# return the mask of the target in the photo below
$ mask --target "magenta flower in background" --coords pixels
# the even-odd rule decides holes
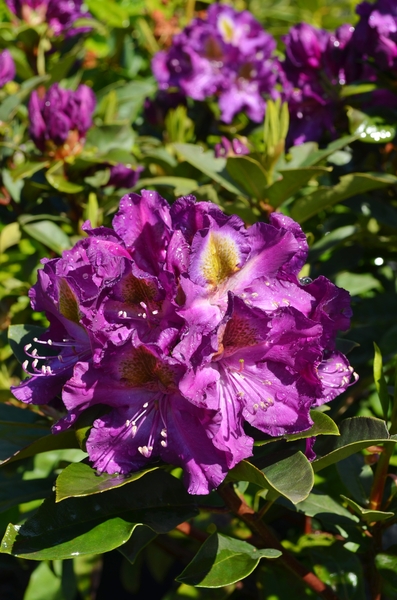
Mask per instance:
[[[54,36],[58,36],[62,34],[69,36],[89,30],[89,28],[73,28],[75,21],[81,18],[88,18],[92,15],[81,8],[83,4],[82,0],[6,0],[8,8],[18,17],[32,26],[47,22],[52,31]]]
[[[219,485],[233,466],[252,455],[254,438],[244,431],[244,424],[273,437],[307,430],[312,424],[309,410],[333,399],[351,384],[352,369],[345,356],[335,349],[336,331],[348,329],[351,313],[348,293],[321,276],[311,283],[297,278],[309,252],[306,239],[299,225],[284,215],[273,213],[269,223],[258,223],[247,229],[239,217],[226,215],[211,202],[196,202],[193,196],[179,198],[171,207],[158,193],[146,191],[123,196],[111,229],[85,226],[88,236],[60,258],[46,261],[30,294],[34,309],[45,311],[51,326],[42,338],[26,345],[27,360],[23,367],[32,376],[12,390],[21,401],[37,403],[62,402],[59,420],[54,425],[54,433],[69,427],[91,406],[104,405],[107,412],[94,420],[87,441],[88,458],[99,472],[127,474],[159,461],[183,467],[185,484],[191,494],[206,494]]]
[[[13,59],[9,51],[6,49],[0,52],[0,87],[2,87],[7,83],[15,78],[16,72],[15,64]]]
[[[221,137],[221,142],[217,143],[214,148],[215,156],[217,158],[221,157],[236,156],[249,154],[249,148],[242,141],[237,138],[235,138],[230,141],[224,136]]]
[[[218,98],[221,111],[221,119],[229,123],[237,113],[244,110],[253,121],[260,122],[264,116],[267,97],[276,97],[275,88],[279,65],[273,53],[276,46],[275,40],[269,35],[248,11],[238,12],[228,5],[214,4],[209,7],[206,19],[196,18],[179,34],[174,37],[172,47],[167,51],[162,51],[156,54],[152,63],[152,69],[162,91],[174,87],[180,89],[184,94],[198,100],[203,100],[214,95]]]
[[[43,152],[48,152],[59,158],[80,152],[84,144],[87,131],[92,125],[92,117],[96,104],[95,94],[89,87],[83,84],[78,87],[76,91],[63,89],[56,83],[51,86],[44,96],[40,96],[38,92],[34,91],[29,99],[28,111],[30,123],[29,133],[36,146]]]
[[[140,175],[144,168],[140,166],[134,167],[128,166],[121,163],[110,167],[110,175],[109,180],[106,185],[113,186],[117,188],[131,188],[135,186],[139,179]]]

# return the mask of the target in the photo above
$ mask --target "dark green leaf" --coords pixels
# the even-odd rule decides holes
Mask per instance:
[[[386,173],[352,173],[342,176],[337,184],[332,187],[321,187],[311,194],[301,198],[294,203],[291,212],[292,218],[301,223],[325,209],[350,197],[397,183],[397,177]]]
[[[54,478],[41,479],[2,481],[0,484],[0,512],[4,512],[10,508],[19,504],[29,502],[33,500],[42,499],[49,496],[52,492],[54,482]]]
[[[1,552],[36,560],[51,560],[68,558],[82,554],[91,554],[109,551],[127,542],[137,525],[146,525],[158,533],[165,533],[173,529],[180,523],[197,514],[194,497],[188,494],[181,482],[162,470],[159,469],[146,475],[144,485],[138,481],[103,494],[77,498],[70,498],[59,503],[55,503],[55,495],[46,500],[34,515],[21,526],[9,525],[2,542]]]
[[[31,176],[35,173],[45,168],[50,163],[47,161],[45,162],[24,162],[22,163],[14,169],[10,171],[11,176],[14,181],[21,179],[29,178]]]
[[[245,189],[248,195],[257,199],[264,199],[267,182],[266,173],[261,164],[252,158],[247,156],[240,156],[236,157],[228,157],[226,164],[226,168],[228,172],[237,183],[244,189]]]
[[[153,530],[146,526],[137,526],[134,530],[129,540],[119,548],[120,553],[132,564],[133,564],[141,551],[152,541],[158,536]]]
[[[83,463],[72,463],[63,470],[57,479],[56,484],[56,501],[59,502],[71,497],[81,497],[100,493],[114,489],[130,483],[139,479],[148,473],[158,468],[155,466],[144,470],[133,473],[127,476],[103,474],[100,475],[88,465]]]
[[[340,516],[348,519],[357,522],[357,517],[354,516],[345,508],[328,495],[319,493],[311,493],[304,501],[297,503],[295,509],[310,517],[316,517],[321,518],[321,515],[327,513]]]
[[[371,116],[351,107],[348,107],[347,114],[349,121],[350,130],[352,134],[357,135],[360,141],[368,143],[384,143],[392,141],[396,134],[396,129],[395,125],[389,124],[380,116]]]
[[[339,429],[333,420],[324,413],[317,410],[311,410],[310,415],[314,423],[310,429],[296,434],[291,434],[279,437],[272,438],[255,442],[255,446],[261,446],[284,439],[288,441],[295,441],[301,439],[305,439],[321,435],[339,435]]]
[[[38,221],[27,223],[23,225],[23,230],[33,238],[42,243],[55,252],[60,255],[65,250],[70,249],[72,245],[70,240],[66,233],[57,225],[52,221],[47,220],[43,221]]]
[[[49,184],[57,190],[64,193],[73,194],[78,193],[84,190],[84,186],[74,183],[68,180],[63,173],[55,172],[51,172],[50,170],[46,172],[45,176]]]
[[[397,592],[397,546],[392,546],[385,552],[379,553],[375,558],[375,564],[377,569],[381,575],[394,592]],[[394,594],[392,597],[395,598]]]
[[[390,518],[394,517],[394,512],[389,512],[365,509],[358,504],[352,500],[341,494],[341,497],[351,509],[352,509],[354,513],[358,515],[367,523],[377,522],[386,520]]]
[[[379,419],[368,417],[354,417],[343,420],[340,426],[340,436],[336,437],[319,439],[316,443],[315,450],[318,457],[312,464],[314,471],[316,472],[357,452],[374,444],[387,443],[394,443],[397,441],[390,437],[385,422]]]
[[[295,194],[313,178],[315,178],[331,170],[331,169],[324,167],[308,167],[304,168],[288,169],[277,172],[281,175],[281,179],[277,180],[271,185],[267,189],[265,193],[265,198],[268,203],[275,208],[277,208],[285,201]]]
[[[241,580],[251,574],[258,564],[261,558],[278,558],[282,553],[275,549],[257,549],[246,542],[218,533],[213,533],[201,547],[197,554],[176,580],[192,586],[214,588],[226,586]]]
[[[231,470],[227,477],[227,481],[248,481],[258,486],[262,489],[266,489],[270,490],[271,497],[275,498],[281,495],[295,504],[307,498],[313,486],[314,480],[313,470],[308,460],[300,451],[293,455],[276,463],[267,467],[261,471],[247,461],[242,461]]]
[[[204,152],[201,147],[191,144],[182,144],[178,143],[172,145],[175,149],[186,161],[231,192],[238,195],[244,192],[238,188],[227,178],[226,165],[226,158],[215,158],[213,151]]]
[[[87,136],[86,147],[93,146],[96,148],[100,155],[107,154],[110,150],[115,149],[128,151],[130,152],[134,143],[134,134],[131,128],[127,125],[115,125],[105,125],[98,127],[94,127],[89,130]]]

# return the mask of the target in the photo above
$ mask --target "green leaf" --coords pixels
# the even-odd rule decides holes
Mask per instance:
[[[56,575],[48,563],[43,562],[34,570],[30,578],[23,600],[63,600],[62,587],[62,581],[60,577]]]
[[[24,348],[28,343],[32,343],[35,337],[40,337],[46,330],[45,328],[33,325],[27,325],[21,324],[19,325],[11,325],[8,330],[8,340],[15,356],[22,365],[26,359],[26,355]]]
[[[310,463],[307,459],[300,451],[291,456],[265,468],[261,471],[253,465],[247,461],[242,461],[231,470],[227,477],[227,481],[247,481],[256,485],[263,489],[269,489],[272,499],[281,496],[295,504],[307,498],[313,486],[314,480],[313,470]]]
[[[24,441],[25,438],[19,435],[18,439],[20,448],[11,456],[2,461],[1,465],[7,464],[45,452],[48,452],[53,450],[72,449],[77,449],[79,447],[74,430],[67,430],[53,435],[48,428],[47,430],[47,435],[39,437],[39,432],[37,432],[37,438],[34,430],[29,434],[36,437],[27,445]],[[1,424],[0,426],[0,435],[1,433]]]
[[[33,500],[42,499],[49,496],[52,492],[54,482],[54,478],[38,478],[40,479],[3,481],[0,484],[0,512],[6,511],[10,508],[19,504],[29,502]]]
[[[214,533],[204,543],[194,558],[176,579],[179,582],[198,587],[217,588],[232,584],[243,579],[252,573],[258,564],[261,558],[268,558],[273,559],[281,556],[281,552],[275,549],[257,549],[246,542],[218,533]]]
[[[145,475],[145,484],[138,480],[127,486],[112,490],[105,494],[89,496],[81,498],[70,498],[59,503],[55,503],[55,495],[45,500],[37,512],[21,526],[9,525],[2,541],[0,551],[4,553],[36,560],[51,560],[68,558],[82,554],[96,554],[112,550],[127,542],[137,525],[146,525],[158,533],[167,533],[181,523],[197,514],[194,497],[187,493],[182,482],[162,470],[158,469]]]
[[[238,157],[228,157],[226,164],[226,168],[228,172],[237,183],[245,190],[248,195],[257,199],[263,199],[265,195],[265,189],[267,185],[267,177],[265,171],[259,162],[248,156],[240,156]]]
[[[389,512],[365,509],[358,504],[356,502],[341,494],[341,497],[346,503],[353,511],[354,513],[358,515],[367,523],[383,521],[388,519],[394,517],[394,512]]]
[[[4,253],[8,248],[13,246],[19,243],[21,236],[20,227],[18,222],[14,222],[4,226],[0,233],[0,254]]]
[[[93,127],[87,132],[86,147],[86,152],[89,146],[94,146],[100,155],[107,154],[110,150],[115,149],[128,151],[130,152],[134,143],[134,134],[130,126],[126,125],[119,125],[114,124],[110,125],[103,125],[99,127]]]
[[[386,581],[387,587],[390,586],[393,592],[397,592],[397,548],[395,544],[389,548],[387,552],[383,552],[376,555],[375,560],[375,564],[377,569],[382,577]],[[394,598],[397,596],[394,595],[390,598]]]
[[[17,110],[19,106],[31,92],[36,87],[47,80],[49,76],[35,76],[23,81],[18,92],[7,97],[0,105],[0,121],[7,121],[12,118],[13,115]]]
[[[355,522],[357,522],[357,517],[353,516],[350,512],[330,496],[325,494],[318,493],[312,493],[303,501],[296,504],[295,509],[310,517],[318,517],[321,521],[321,515],[327,514],[331,514],[346,518]]]
[[[296,434],[289,434],[284,436],[272,438],[255,442],[255,446],[261,446],[284,439],[288,441],[293,441],[321,435],[339,435],[339,429],[333,420],[324,413],[317,410],[311,410],[310,415],[314,423],[310,429]]]
[[[88,465],[83,463],[72,463],[63,470],[58,477],[56,483],[56,503],[71,497],[81,497],[100,493],[123,486],[139,479],[148,473],[157,469],[155,466],[144,470],[133,473],[127,476],[119,475],[110,475],[105,473],[100,475],[92,468]]]
[[[166,186],[175,187],[174,191],[177,196],[183,195],[187,195],[191,193],[198,188],[198,182],[193,179],[180,177],[166,176],[159,176],[161,177],[148,178],[140,179],[134,189],[141,189],[150,186],[156,187],[157,186]]]
[[[148,527],[144,526],[137,526],[134,530],[129,540],[119,548],[119,552],[132,564],[134,564],[136,559],[141,551],[152,541],[158,536],[153,530]]]
[[[294,203],[291,210],[291,217],[300,223],[302,223],[319,212],[353,196],[391,185],[396,184],[397,177],[384,173],[352,173],[342,176],[337,184],[332,187],[320,187],[313,193],[301,198]]]
[[[278,171],[278,174],[282,177],[268,187],[265,194],[265,198],[268,203],[275,208],[278,208],[282,203],[301,190],[302,187],[308,183],[308,181],[330,171],[330,168],[322,167],[305,167],[307,168],[286,169]]]
[[[383,416],[386,421],[387,419],[390,406],[390,397],[387,386],[383,371],[383,361],[381,352],[379,348],[374,341],[374,349],[375,353],[374,355],[373,372],[375,385],[381,404],[383,412]]]
[[[26,223],[22,226],[23,230],[34,239],[42,243],[59,255],[65,250],[70,249],[72,245],[70,240],[66,233],[57,225],[53,221],[45,220],[43,221],[38,221]]]
[[[48,161],[43,162],[24,162],[19,165],[14,169],[10,171],[11,176],[13,181],[17,181],[21,179],[29,178],[31,176],[35,173],[43,169],[49,165]]]
[[[52,172],[48,170],[45,175],[46,179],[51,186],[57,190],[64,193],[73,194],[78,193],[84,190],[84,186],[74,183],[66,179],[64,173],[56,172]]]
[[[239,195],[244,192],[238,188],[227,178],[226,165],[226,158],[215,158],[213,151],[204,151],[201,147],[191,144],[182,144],[178,143],[173,145],[176,151],[189,163],[203,173],[224,187],[224,188],[233,193]]]
[[[318,163],[322,161],[335,152],[344,148],[359,138],[356,134],[354,135],[346,136],[339,138],[328,145],[327,148],[310,152],[304,159],[300,165],[302,167],[306,167],[313,166]]]
[[[343,420],[340,426],[340,436],[331,438],[321,439],[316,442],[315,450],[318,457],[312,464],[314,471],[316,472],[353,454],[372,445],[384,443],[395,443],[397,440],[390,436],[384,421],[382,420],[370,417],[354,417]]]
[[[385,143],[393,140],[396,134],[396,129],[395,125],[387,124],[382,116],[371,116],[351,107],[347,107],[347,113],[349,124],[350,132],[355,135],[357,135],[360,141],[368,143]]]

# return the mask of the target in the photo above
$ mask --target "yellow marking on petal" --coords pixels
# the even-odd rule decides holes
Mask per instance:
[[[240,259],[238,248],[235,242],[228,237],[214,233],[211,233],[206,247],[203,254],[202,263],[202,273],[208,283],[215,285],[219,284],[239,270],[238,266]]]
[[[73,291],[65,279],[60,279],[59,286],[59,310],[62,315],[71,321],[75,323],[80,324],[80,313],[79,308],[78,301]]]
[[[227,43],[232,43],[234,36],[234,30],[233,21],[226,16],[221,16],[218,21],[218,27],[223,39]]]
[[[131,387],[145,387],[149,389],[168,389],[173,386],[174,379],[172,371],[145,348],[141,347],[136,349],[132,349],[123,356],[119,363],[119,371],[122,379]]]

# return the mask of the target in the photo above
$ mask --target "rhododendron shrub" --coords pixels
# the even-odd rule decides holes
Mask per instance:
[[[71,427],[86,410],[95,405],[106,406],[106,412],[94,420],[87,441],[87,452],[94,467],[100,472],[128,474],[160,460],[183,468],[187,490],[193,494],[206,494],[219,485],[233,466],[252,455],[254,438],[245,432],[244,424],[273,437],[301,432],[311,427],[310,410],[334,399],[350,385],[352,370],[345,356],[334,347],[337,330],[347,330],[351,316],[349,294],[322,276],[313,281],[298,279],[308,253],[307,241],[299,225],[283,214],[273,213],[268,223],[259,222],[247,229],[239,216],[228,216],[211,202],[196,202],[193,196],[180,197],[171,207],[158,193],[144,190],[140,193],[123,196],[112,228],[83,226],[87,236],[59,258],[46,260],[30,293],[33,309],[45,311],[51,325],[44,336],[25,347],[27,357],[23,367],[31,377],[13,389],[14,396],[27,403],[59,405],[61,397],[64,415],[52,426],[55,433]]]

